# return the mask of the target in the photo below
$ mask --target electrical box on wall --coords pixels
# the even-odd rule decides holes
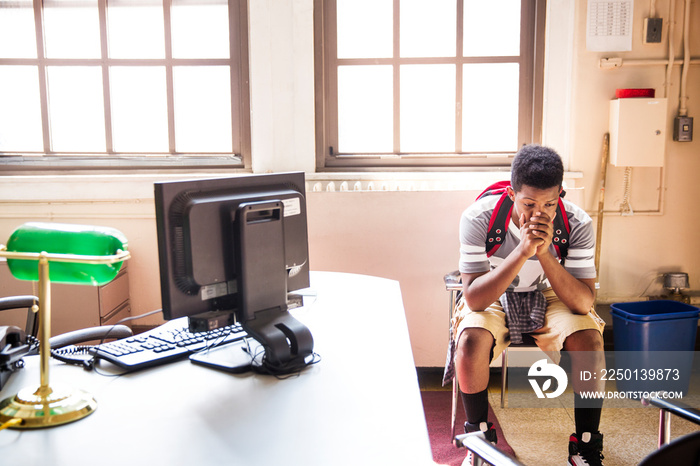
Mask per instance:
[[[622,98],[611,101],[610,106],[610,161],[614,166],[635,167],[660,167],[664,165],[667,119],[667,100],[652,98]]]
[[[688,142],[692,141],[693,125],[693,118],[685,116],[677,116],[674,120],[674,129],[673,140],[679,142]]]

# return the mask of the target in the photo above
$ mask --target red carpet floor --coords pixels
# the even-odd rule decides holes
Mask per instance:
[[[466,455],[466,450],[457,448],[452,444],[451,431],[451,391],[422,391],[421,393],[434,462],[441,465],[460,466]],[[513,456],[515,454],[507,442],[492,408],[489,405],[489,421],[494,423],[498,437],[497,446],[503,451]],[[465,420],[465,415],[460,403],[457,413],[457,434],[462,433]]]

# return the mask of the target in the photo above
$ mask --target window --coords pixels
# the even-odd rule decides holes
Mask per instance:
[[[328,169],[348,167],[407,167],[508,166],[512,156],[522,144],[540,141],[541,125],[544,23],[544,0],[317,0],[315,5],[316,37],[317,94],[317,166]]]
[[[232,167],[250,167],[250,135],[247,54],[247,3],[243,0],[0,0],[0,158],[20,165],[102,167],[218,165]]]

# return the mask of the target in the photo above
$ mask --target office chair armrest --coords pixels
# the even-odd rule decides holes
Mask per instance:
[[[4,297],[0,298],[0,311],[14,309],[27,308],[27,316],[25,328],[26,334],[36,336],[38,331],[38,313],[32,312],[32,307],[34,304],[38,304],[38,297],[31,295],[21,295],[17,296]]]
[[[93,327],[77,330],[50,338],[50,345],[52,349],[80,343],[93,340],[112,339],[118,339],[132,336],[133,334],[130,328],[124,325],[109,325],[107,326]]]
[[[31,308],[34,303],[38,303],[38,298],[34,296],[30,295],[23,295],[19,296],[4,297],[0,298],[0,310],[16,309],[23,308]]]

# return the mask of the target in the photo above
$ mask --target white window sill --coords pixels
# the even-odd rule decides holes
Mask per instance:
[[[468,191],[481,190],[490,184],[497,181],[510,179],[510,169],[498,170],[473,171],[465,172],[340,172],[314,173],[306,175],[307,191],[315,192],[358,191]],[[583,172],[565,172],[564,177],[564,189],[577,189],[579,180],[583,178]]]
[[[5,201],[18,200],[48,201],[57,202],[64,201],[68,202],[80,199],[153,199],[153,183],[157,181],[203,178],[216,178],[226,176],[246,176],[241,171],[183,171],[179,172],[157,173],[83,174],[64,173],[21,175],[6,174],[0,177],[0,198]],[[509,179],[510,171],[490,171],[451,172],[346,172],[306,173],[306,187],[308,192],[336,192],[397,191],[468,191],[481,190],[493,182]],[[578,189],[583,176],[582,172],[566,172],[564,178],[565,189]]]

